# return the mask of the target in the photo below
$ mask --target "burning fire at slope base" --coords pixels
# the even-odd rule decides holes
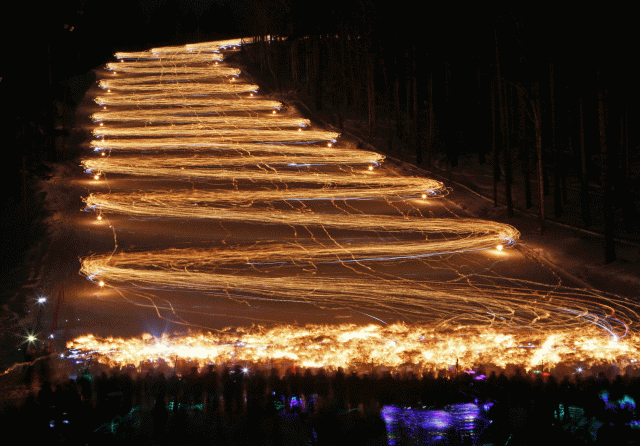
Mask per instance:
[[[461,371],[482,368],[506,369],[510,366],[520,367],[528,372],[555,369],[559,367],[571,368],[588,374],[590,369],[615,366],[619,372],[637,373],[640,368],[636,358],[640,357],[639,338],[631,334],[622,339],[603,336],[601,330],[578,328],[572,333],[513,332],[503,333],[490,327],[462,327],[447,329],[400,324],[359,326],[351,324],[333,326],[317,325],[227,330],[219,333],[198,333],[157,337],[148,334],[135,338],[101,338],[91,335],[80,337],[68,343],[67,347],[104,365],[118,368],[130,366],[138,368],[153,362],[162,362],[173,368],[180,362],[201,368],[211,364],[232,366],[237,365],[268,368],[281,365],[299,367],[371,371],[375,366],[398,371],[409,370],[422,373],[446,370],[458,365]]]

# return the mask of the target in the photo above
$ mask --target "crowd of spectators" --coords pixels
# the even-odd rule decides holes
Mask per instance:
[[[129,370],[81,374],[74,379],[41,382],[21,405],[4,408],[0,421],[5,432],[20,431],[30,443],[36,439],[51,444],[112,444],[116,441],[140,444],[335,445],[344,444],[389,445],[389,432],[382,415],[385,406],[426,410],[442,409],[457,403],[474,403],[486,409],[487,427],[472,434],[451,429],[439,436],[410,439],[411,444],[491,444],[495,445],[548,444],[640,444],[640,433],[634,404],[640,397],[640,378],[619,375],[611,381],[602,376],[574,376],[557,381],[553,376],[531,375],[517,370],[513,376],[491,374],[482,380],[471,374],[442,375],[386,372],[370,374],[346,373],[342,370],[332,371],[289,368],[285,371],[220,367],[212,365],[202,371],[195,367],[183,374],[155,372],[135,373]]]

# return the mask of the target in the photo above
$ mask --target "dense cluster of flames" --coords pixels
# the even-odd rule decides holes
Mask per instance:
[[[637,336],[622,342],[613,338],[602,339],[596,328],[569,330],[552,334],[532,333],[524,336],[520,333],[505,333],[494,329],[467,326],[452,330],[399,324],[358,326],[346,324],[335,326],[313,325],[304,327],[282,326],[269,329],[236,329],[230,332],[154,337],[148,334],[137,338],[99,338],[92,335],[78,338],[67,346],[72,349],[77,349],[101,363],[118,367],[131,366],[140,367],[160,360],[174,368],[176,360],[187,361],[193,366],[205,367],[209,364],[268,366],[293,365],[303,367],[369,371],[380,366],[392,369],[406,368],[420,372],[446,370],[457,365],[460,371],[491,367],[504,368],[514,365],[530,370],[554,369],[558,364],[570,364],[583,369],[614,364],[623,370],[628,367],[635,368],[640,354]]]
[[[632,365],[639,352],[638,336],[630,329],[637,317],[637,305],[588,291],[506,277],[457,272],[458,280],[423,281],[366,266],[371,262],[393,262],[399,259],[420,259],[425,268],[446,269],[452,265],[437,262],[443,256],[501,248],[515,243],[520,233],[509,225],[474,219],[432,217],[424,207],[447,192],[442,183],[431,179],[401,176],[379,167],[385,157],[338,143],[338,133],[311,128],[310,122],[279,102],[257,96],[258,86],[242,81],[239,70],[225,65],[222,49],[240,45],[241,41],[225,41],[116,54],[121,62],[108,64],[95,101],[101,108],[95,112],[92,147],[100,156],[82,161],[84,168],[98,179],[117,176],[190,181],[184,189],[93,192],[85,198],[86,208],[104,216],[196,220],[290,227],[292,237],[278,241],[256,238],[252,242],[148,251],[120,251],[83,258],[81,274],[107,288],[152,290],[198,291],[235,298],[301,302],[324,308],[399,314],[414,324],[284,326],[183,335],[121,339],[80,337],[67,345],[108,365],[140,365],[157,359],[170,363],[181,357],[202,364],[223,363],[269,364],[283,359],[305,367],[353,367],[355,363],[397,367],[410,365],[427,371],[446,368],[459,361],[467,366],[516,364],[527,369],[564,363],[591,365],[606,363]],[[375,200],[386,207],[384,211],[365,212],[350,205],[356,200]],[[295,274],[271,274],[275,264],[299,267]],[[331,210],[319,212],[308,204],[312,201],[328,202]],[[342,273],[321,274],[321,265],[336,264]],[[495,260],[487,260],[487,271]]]

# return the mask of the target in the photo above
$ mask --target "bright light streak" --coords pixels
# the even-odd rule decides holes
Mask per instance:
[[[206,115],[214,113],[218,114],[247,111],[268,111],[282,107],[281,102],[264,99],[252,99],[240,97],[233,98],[192,96],[188,98],[180,98],[181,101],[187,102],[189,108],[182,107],[177,110],[173,108],[176,104],[176,99],[172,97],[167,97],[160,95],[137,96],[131,95],[111,95],[107,96],[98,96],[93,100],[99,105],[104,105],[124,107],[138,106],[143,107],[163,106],[167,109],[149,109],[137,110],[144,116],[162,116],[167,122],[171,122],[171,117],[180,112],[195,115]],[[135,117],[135,113],[129,110],[120,112],[121,119],[126,120],[127,112]],[[99,115],[104,119],[107,115]]]
[[[126,137],[148,137],[138,145],[135,140],[127,139],[114,139],[102,141],[92,141],[92,146],[112,149],[137,147],[141,149],[156,148],[165,146],[174,147],[196,146],[207,143],[202,138],[215,138],[217,142],[234,143],[260,143],[264,142],[279,143],[307,143],[337,138],[338,134],[331,132],[316,130],[309,130],[302,132],[297,132],[289,130],[257,130],[253,132],[246,132],[241,129],[198,128],[196,127],[164,126],[164,128],[143,128],[138,131],[131,128],[95,128],[93,136]]]
[[[156,109],[150,115],[140,112],[104,113],[97,113],[92,116],[94,121],[123,121],[130,122],[134,121],[152,123],[179,123],[183,124],[171,129],[183,134],[187,129],[189,133],[217,129],[247,129],[293,127],[305,127],[310,125],[309,119],[277,116],[268,119],[262,118],[218,116],[200,116],[170,115],[165,109],[164,114],[158,114]],[[132,133],[123,133],[125,129],[97,129],[96,132],[108,136],[130,136],[148,136],[138,128],[134,128]],[[151,137],[155,133],[162,135],[171,134],[166,126],[148,128]]]
[[[141,84],[123,85],[116,88],[120,92],[129,92],[125,96],[133,100],[151,99],[161,95],[165,97],[198,96],[227,94],[227,95],[253,92],[259,88],[257,85],[245,83],[224,84],[204,83],[197,83],[167,83],[166,85],[152,84]],[[107,88],[116,89],[110,83],[104,82],[100,88]]]
[[[279,241],[255,236],[250,242],[234,242],[231,236],[224,244],[134,252],[121,251],[82,259],[81,273],[99,285],[121,290],[168,291],[197,291],[250,303],[267,301],[294,302],[343,313],[356,312],[381,322],[387,313],[416,323],[409,325],[278,326],[210,335],[205,334],[123,340],[83,337],[69,344],[111,364],[140,364],[149,359],[197,358],[198,363],[244,361],[260,364],[286,359],[302,366],[350,367],[355,362],[399,367],[407,363],[423,369],[445,368],[459,360],[466,365],[519,363],[529,368],[562,363],[601,364],[638,356],[638,341],[631,321],[637,320],[637,305],[585,290],[500,276],[492,266],[511,257],[494,253],[514,244],[521,234],[509,225],[475,219],[437,218],[424,212],[424,200],[447,194],[445,186],[436,180],[394,175],[386,168],[371,170],[385,159],[382,155],[352,148],[337,133],[309,127],[310,122],[277,101],[253,97],[259,86],[241,80],[238,69],[224,65],[221,50],[243,44],[240,40],[153,49],[147,52],[117,53],[119,76],[102,79],[99,86],[112,92],[94,98],[103,109],[92,116],[94,122],[92,146],[101,156],[83,160],[83,167],[97,176],[189,180],[185,189],[94,192],[84,199],[88,210],[131,218],[202,220],[281,227],[293,236]],[[495,255],[482,257],[489,263],[456,268],[447,262],[451,256],[482,251]],[[421,270],[417,278],[395,272],[404,260],[414,262]],[[353,200],[377,200],[384,211],[359,210]],[[441,270],[454,275],[450,278],[430,279],[419,275]],[[271,274],[276,268],[292,268],[296,273]],[[332,265],[331,275],[321,273],[323,265]],[[106,65],[115,75],[116,63]],[[330,211],[317,210],[314,201]]]
[[[161,177],[184,177],[223,181],[259,181],[273,184],[290,183],[305,183],[324,186],[329,190],[348,185],[370,190],[367,193],[382,197],[395,195],[401,191],[414,195],[420,190],[427,188],[444,192],[443,184],[434,180],[405,177],[378,176],[374,177],[360,175],[347,170],[331,173],[291,169],[285,170],[265,169],[264,166],[276,167],[286,165],[294,167],[296,158],[280,156],[263,157],[257,156],[239,158],[220,158],[212,167],[206,167],[211,161],[198,156],[192,158],[167,156],[160,157],[146,155],[142,157],[83,160],[83,165],[88,172],[96,171],[104,173]],[[313,164],[322,165],[344,165],[361,163],[369,157],[354,158],[320,158],[312,155],[306,158],[301,165],[306,166]],[[266,193],[264,199],[275,198]],[[253,169],[241,168],[246,166],[258,167]],[[170,163],[176,159],[175,165]],[[328,190],[324,194],[331,194]]]

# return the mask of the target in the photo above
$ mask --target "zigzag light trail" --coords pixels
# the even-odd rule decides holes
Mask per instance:
[[[212,69],[216,70],[217,74],[224,76],[239,76],[240,70],[236,68],[216,65],[217,60],[212,64],[207,64],[203,66],[181,66],[179,65],[165,66],[159,63],[149,66],[143,66],[140,62],[130,63],[110,63],[106,64],[106,69],[114,72],[123,71],[130,73],[128,74],[147,76],[151,75],[162,76],[166,76],[171,80],[171,76],[190,75],[196,75],[187,79],[192,80],[198,76],[202,76],[206,78],[210,78]],[[134,77],[130,79],[117,79],[124,83],[134,83],[139,82],[140,77]],[[114,78],[101,80],[101,82],[115,82]]]
[[[376,165],[384,160],[384,156],[372,153],[356,151],[350,152],[336,152],[328,156],[322,153],[314,154],[309,154],[306,147],[299,149],[300,158],[296,159],[294,150],[283,153],[282,146],[276,147],[272,153],[267,153],[268,147],[262,146],[263,151],[256,150],[248,152],[227,145],[225,150],[216,154],[215,160],[210,153],[172,154],[167,152],[158,155],[147,153],[146,157],[155,166],[161,168],[172,168],[176,170],[188,167],[192,168],[210,165],[214,167],[240,167],[264,165],[284,165],[291,166],[330,165],[346,166],[351,165]],[[144,173],[139,170],[135,173],[137,157],[130,159],[125,156],[109,158],[83,160],[82,164],[85,169],[102,173],[124,173],[121,169],[127,169],[127,174],[135,174]],[[441,183],[432,180],[424,179],[420,183],[431,186],[430,189],[441,189]],[[391,186],[393,181],[389,177],[387,183]],[[208,152],[215,150],[212,146]],[[175,176],[171,174],[167,176]]]
[[[137,148],[141,150],[157,149],[159,147],[175,148],[196,147],[209,147],[213,144],[226,143],[245,143],[249,142],[260,143],[306,143],[329,140],[334,140],[338,137],[338,133],[310,130],[296,133],[289,130],[272,130],[258,131],[254,133],[244,132],[238,129],[221,129],[209,128],[204,131],[208,137],[215,138],[216,142],[208,142],[200,137],[193,137],[201,133],[195,128],[187,128],[183,130],[174,128],[170,130],[174,137],[161,137],[137,140],[133,139],[93,140],[90,145],[95,149],[109,150]],[[101,130],[95,132],[96,136],[114,136],[111,131],[101,132],[104,127],[100,127]],[[143,132],[149,136],[160,136],[158,129],[150,129]],[[137,136],[130,130],[121,130],[118,136]]]
[[[153,164],[147,169],[140,169],[136,161],[132,159],[109,160],[105,161],[101,159],[82,162],[88,173],[96,172],[100,174],[135,174],[143,176],[203,178],[213,179],[240,180],[247,180],[269,182],[314,183],[322,185],[356,185],[370,188],[369,194],[375,194],[373,188],[391,187],[390,191],[379,189],[377,195],[384,197],[398,190],[411,191],[415,194],[424,191],[432,192],[441,190],[441,184],[435,181],[407,178],[396,179],[392,177],[386,177],[369,175],[365,172],[360,173],[347,170],[335,173],[318,172],[314,171],[273,170],[273,166],[281,165],[286,163],[286,158],[274,156],[268,158],[264,157],[259,161],[254,158],[255,166],[264,166],[264,168],[244,169],[227,169],[223,167],[234,167],[241,166],[249,161],[245,158],[231,159],[220,159],[217,168],[196,167],[199,158],[185,159],[179,164],[170,165],[171,157]],[[293,167],[297,165],[305,165],[315,161],[316,164],[335,164],[336,160],[319,159],[311,157],[297,162],[290,158],[287,164]],[[378,163],[370,159],[361,160],[360,163]],[[156,157],[148,157],[151,162]],[[203,161],[202,166],[208,163]],[[210,158],[208,164],[212,163]]]
[[[132,250],[116,246],[116,251],[82,258],[81,274],[131,305],[154,308],[158,315],[184,328],[198,329],[199,333],[125,339],[101,338],[91,335],[75,339],[68,346],[109,365],[139,365],[159,358],[171,364],[179,357],[204,365],[210,362],[244,362],[264,365],[280,361],[311,367],[352,367],[355,363],[437,370],[461,360],[465,366],[517,364],[527,369],[564,364],[634,366],[640,347],[634,327],[638,319],[638,304],[611,295],[564,286],[559,279],[545,284],[496,273],[494,266],[509,261],[509,255],[494,248],[513,245],[521,234],[509,225],[475,219],[434,217],[429,209],[448,190],[437,180],[396,175],[382,166],[384,156],[350,147],[336,132],[310,128],[310,122],[278,102],[258,96],[258,86],[242,79],[238,70],[225,64],[222,50],[242,44],[236,40],[115,54],[122,62],[107,64],[96,100],[101,109],[93,114],[96,157],[83,160],[83,167],[108,188],[84,197],[86,208],[108,219],[117,237],[119,225],[150,220],[192,222],[219,226],[198,246]],[[214,309],[183,308],[172,299],[154,297],[156,292],[178,296],[187,292],[201,292],[205,308],[209,298],[228,299],[251,308],[264,303],[285,303],[347,314],[364,314],[384,324],[274,325],[216,331],[185,320],[193,312],[214,318],[221,315]],[[184,188],[151,189],[149,180],[185,182]],[[118,177],[142,184],[134,190],[116,190]],[[233,236],[234,224],[256,228],[236,241]],[[405,262],[420,270],[419,276],[404,273]],[[280,239],[260,232],[268,226],[282,234]],[[459,268],[454,261],[462,256],[468,264]],[[269,320],[248,312],[246,319]],[[384,319],[402,320],[406,323],[384,323]]]
[[[341,149],[323,150],[310,153],[308,145],[299,145],[240,143],[227,144],[215,143],[187,145],[160,145],[158,142],[147,150],[135,145],[134,141],[130,141],[117,150],[125,157],[122,161],[112,158],[107,161],[94,159],[86,159],[82,161],[85,168],[110,170],[108,166],[118,164],[120,168],[125,165],[134,166],[126,157],[130,152],[145,151],[147,159],[154,158],[153,164],[169,164],[164,159],[170,160],[172,166],[187,166],[195,162],[200,166],[211,164],[215,159],[215,165],[226,165],[245,166],[248,160],[253,166],[260,164],[272,164],[284,161],[288,164],[303,164],[307,161],[314,163],[351,165],[356,164],[376,164],[384,160],[385,156],[376,153],[358,150]],[[421,179],[442,188],[441,183],[434,180]],[[99,144],[95,144],[94,151],[101,152],[106,150]],[[185,151],[190,153],[172,153]]]
[[[122,86],[118,88],[118,91],[131,92],[126,95],[133,99],[149,99],[161,94],[165,96],[178,96],[176,97],[195,95],[204,96],[212,94],[239,94],[252,92],[258,90],[258,86],[254,84],[239,83],[235,84],[211,83],[171,83],[167,84],[157,83],[146,85],[144,84],[140,85]]]
[[[200,80],[209,80],[213,71],[220,76],[229,77],[233,76],[236,77],[241,73],[239,69],[214,65],[195,69],[184,70],[170,69],[168,74],[161,70],[148,68],[141,73],[139,70],[129,72],[129,74],[144,74],[143,76],[139,76],[128,78],[104,79],[99,82],[99,86],[104,89],[120,89],[127,88],[138,91],[140,84],[151,84],[150,87],[164,82],[173,83],[177,83],[192,82]]]
[[[189,108],[180,107],[181,112],[198,113],[205,115],[210,114],[213,110],[217,113],[223,113],[243,111],[258,111],[279,109],[282,105],[280,102],[266,99],[238,98],[215,98],[207,97],[193,96],[189,98]],[[134,108],[136,111],[140,111],[139,107],[144,107],[150,105],[157,107],[163,106],[168,107],[175,107],[176,99],[170,97],[162,96],[158,94],[136,95],[116,95],[103,96],[99,95],[93,100],[101,106],[114,106]],[[176,114],[169,110],[159,111],[168,122]],[[152,114],[156,110],[152,109],[142,109],[141,116]],[[196,110],[192,107],[198,107]]]
[[[150,110],[145,113],[138,110],[132,111],[125,111],[118,113],[111,112],[107,113],[95,113],[93,116],[94,121],[99,122],[109,121],[159,123],[172,123],[189,124],[200,123],[204,121],[208,124],[220,125],[224,125],[235,128],[259,128],[260,126],[267,127],[291,127],[295,126],[304,127],[309,125],[309,120],[300,118],[282,118],[278,116],[270,117],[266,120],[264,117],[252,118],[245,116],[222,116],[218,117],[206,116],[207,110],[198,110],[198,112],[187,115],[185,109],[178,109],[172,114],[170,110]],[[216,110],[212,106],[210,110]],[[204,118],[200,117],[205,114]]]
[[[222,117],[208,116],[202,119],[200,115],[195,117],[187,117],[181,116],[180,125],[172,126],[159,126],[147,127],[144,132],[139,129],[112,129],[108,127],[104,129],[95,129],[93,133],[97,136],[139,136],[170,135],[174,132],[185,134],[205,132],[209,130],[238,129],[250,129],[252,130],[260,128],[271,129],[275,127],[304,127],[309,125],[309,120],[301,118],[278,117],[245,117],[247,116],[238,117],[220,116]],[[121,121],[120,117],[114,113],[107,113],[105,117],[112,121]],[[139,120],[145,122],[149,122],[141,113]]]

